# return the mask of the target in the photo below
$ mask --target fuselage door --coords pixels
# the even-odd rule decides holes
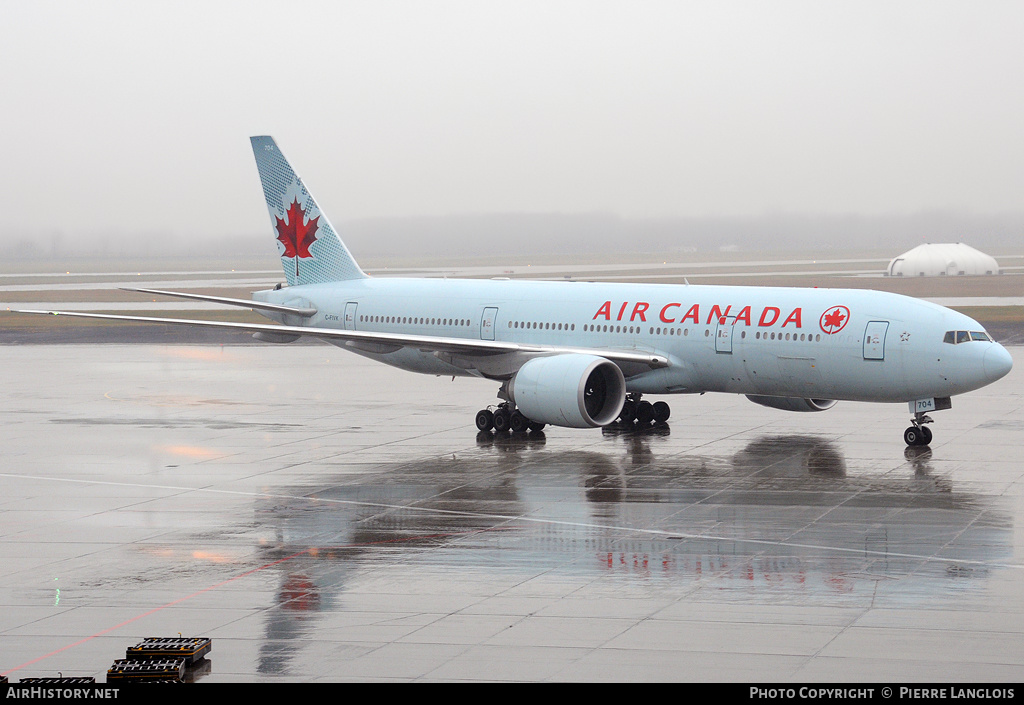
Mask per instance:
[[[736,318],[735,316],[719,318],[716,328],[715,337],[715,345],[716,353],[732,354],[733,350],[732,339]]]
[[[480,326],[480,340],[494,340],[495,336],[494,329],[496,317],[498,309],[495,307],[488,307],[484,309]]]
[[[886,335],[889,322],[885,321],[870,321],[867,324],[864,336],[863,347],[863,358],[866,360],[884,360],[884,348]]]
[[[356,330],[356,322],[357,302],[348,302],[346,305],[344,320],[344,326],[346,330]]]

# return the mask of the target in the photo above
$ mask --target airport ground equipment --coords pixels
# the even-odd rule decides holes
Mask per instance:
[[[211,638],[201,637],[149,637],[132,647],[126,649],[125,659],[132,661],[159,660],[164,659],[184,659],[187,666],[191,666],[197,661],[202,659],[211,651],[212,643]]]
[[[90,676],[59,676],[55,677],[33,677],[21,679],[18,683],[21,684],[44,685],[88,685],[95,684],[95,678]],[[0,682],[6,682],[6,678],[4,680]]]
[[[184,658],[165,659],[129,660],[116,660],[107,672],[106,683],[157,682],[183,682],[186,663]]]

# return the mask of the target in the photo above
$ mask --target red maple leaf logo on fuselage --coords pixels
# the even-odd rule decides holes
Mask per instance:
[[[820,327],[826,334],[831,335],[837,333],[844,328],[850,316],[849,309],[844,306],[834,306],[823,313],[819,322]]]
[[[277,225],[278,239],[284,246],[283,257],[311,258],[310,247],[317,239],[315,234],[318,227],[319,216],[304,223],[304,212],[299,205],[296,198],[286,212],[287,221],[277,217]]]

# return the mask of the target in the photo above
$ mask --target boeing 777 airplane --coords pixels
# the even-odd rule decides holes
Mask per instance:
[[[48,311],[36,313],[249,330],[258,340],[283,344],[310,335],[380,362],[411,371],[442,376],[474,376],[497,382],[499,403],[476,414],[476,427],[484,431],[538,431],[546,424],[576,428],[668,420],[671,409],[663,400],[651,403],[642,396],[720,392],[746,395],[752,402],[777,409],[808,412],[828,410],[839,400],[907,403],[913,418],[903,437],[908,445],[930,444],[930,412],[951,408],[951,397],[980,388],[1005,376],[1013,366],[1010,354],[970,317],[929,302],[871,290],[407,278],[370,278],[361,269],[271,136],[260,136],[251,141],[287,285],[255,292],[251,300],[144,289],[138,291],[252,308],[277,324],[253,324]]]

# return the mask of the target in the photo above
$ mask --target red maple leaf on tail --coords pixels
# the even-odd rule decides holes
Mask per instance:
[[[303,223],[305,213],[295,199],[286,213],[287,221],[277,217],[277,225],[278,239],[284,246],[283,257],[311,258],[310,247],[317,239],[315,234],[318,227],[319,216]]]

